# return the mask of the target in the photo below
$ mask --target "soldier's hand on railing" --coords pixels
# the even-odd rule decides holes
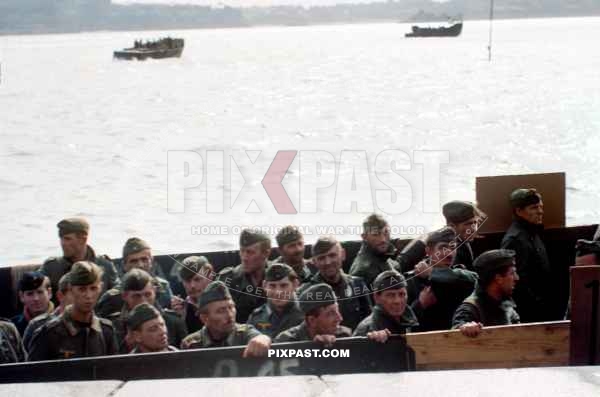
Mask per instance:
[[[483,326],[481,323],[477,322],[467,322],[469,323],[462,324],[459,328],[462,334],[469,337],[475,337],[479,335],[481,331]]]
[[[243,353],[243,358],[250,357],[266,357],[271,346],[271,340],[268,336],[264,335],[258,335],[250,340],[246,348]]]
[[[335,335],[316,335],[313,339],[314,342],[320,343],[324,345],[326,347],[330,347],[335,343],[336,339]]]
[[[383,329],[385,330],[372,331],[367,333],[367,338],[376,342],[383,343],[385,343],[391,334],[391,332],[387,329]]]
[[[431,286],[424,287],[419,294],[418,300],[422,308],[427,308],[437,303],[437,299],[434,293],[431,288]]]

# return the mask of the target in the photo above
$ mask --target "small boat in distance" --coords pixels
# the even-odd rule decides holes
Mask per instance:
[[[115,58],[129,60],[135,59],[140,60],[144,60],[148,58],[158,59],[176,57],[180,57],[184,47],[184,39],[167,37],[154,41],[142,42],[142,40],[136,40],[134,43],[134,47],[125,49],[118,51],[114,51],[113,56]]]
[[[414,25],[412,27],[412,32],[406,33],[404,37],[455,37],[460,35],[462,31],[463,24],[462,21],[447,27],[442,26],[433,28],[431,27],[421,27]]]

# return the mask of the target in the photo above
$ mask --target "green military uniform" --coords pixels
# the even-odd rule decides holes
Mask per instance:
[[[311,278],[313,274],[310,267],[313,266],[311,261],[303,258],[303,265],[300,270],[295,268],[294,269],[301,283],[307,282]],[[274,264],[276,263],[281,264],[286,264],[282,256],[280,256],[271,262]]]
[[[396,255],[396,250],[390,243],[389,250],[383,254],[378,252],[373,249],[365,242],[363,242],[359,251],[353,262],[349,272],[350,275],[362,278],[370,289],[376,277],[383,272],[389,270],[395,270],[400,271],[400,265],[394,258]]]
[[[170,345],[179,346],[183,340],[188,334],[185,322],[176,312],[168,309],[157,308],[163,319],[167,328],[168,340]],[[107,317],[113,324],[120,353],[127,353],[129,350],[125,342],[125,337],[127,334],[127,320],[129,316],[129,310],[124,304],[122,310],[118,312],[113,313]]]
[[[122,286],[120,285],[107,291],[99,299],[95,309],[97,314],[102,317],[107,317],[112,314],[119,311],[123,305],[124,302],[121,295],[122,293]],[[157,283],[156,300],[161,307],[162,308],[169,308],[171,304],[172,292],[170,285],[167,280],[165,280],[157,276],[153,276]]]
[[[73,320],[70,313],[72,306],[68,306],[61,315],[47,322],[35,333],[31,343],[31,348],[29,354],[29,361],[36,361],[110,355],[117,353],[117,345],[113,327],[110,321],[93,315],[91,324],[84,324]]]
[[[31,341],[36,331],[43,325],[52,319],[57,317],[60,313],[59,314],[56,310],[50,313],[45,313],[35,317],[30,321],[25,330],[23,334],[23,344],[26,350],[29,351],[31,347]]]
[[[94,251],[90,246],[87,246],[85,261],[93,262],[103,269],[103,275],[102,279],[103,283],[103,290],[105,291],[117,286],[120,282],[115,266],[107,255],[97,256]],[[70,258],[62,257],[53,257],[46,260],[42,265],[40,271],[44,274],[49,277],[53,291],[58,291],[58,283],[61,277],[70,271],[73,263]]]
[[[264,289],[262,289],[262,285],[256,286],[252,283],[250,276],[244,272],[241,264],[235,267],[229,267],[222,270],[217,276],[217,280],[223,282],[229,289],[237,309],[236,320],[239,323],[245,323],[248,319],[249,315],[257,308],[266,303],[266,297]],[[265,263],[265,271],[269,264]]]
[[[272,338],[279,334],[281,332],[297,325],[303,321],[304,315],[296,302],[290,302],[285,308],[283,312],[279,313],[268,303],[267,303],[256,309],[254,311],[250,316],[247,323],[252,325],[262,333]]]
[[[6,319],[0,319],[0,364],[16,363],[25,361],[26,356],[20,336],[14,324]]]
[[[485,326],[507,325],[520,323],[520,319],[517,313],[515,303],[510,299],[498,301],[492,298],[479,288],[478,290],[465,299],[463,303],[459,306],[454,314],[452,322],[452,328],[458,328],[462,325],[469,322],[477,322],[481,323]]]
[[[182,341],[181,346],[182,349],[195,349],[204,348],[223,347],[247,345],[250,340],[262,334],[251,325],[236,323],[232,332],[225,338],[221,340],[215,340],[211,337],[206,325],[201,330],[189,335]]]
[[[308,332],[307,326],[305,320],[302,323],[285,331],[282,332],[275,337],[274,343],[283,342],[287,342],[308,341],[312,340]],[[352,331],[347,327],[341,325],[337,327],[335,334],[336,338],[348,337],[352,336]]]

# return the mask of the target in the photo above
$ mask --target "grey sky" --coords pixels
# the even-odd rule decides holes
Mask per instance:
[[[184,4],[207,5],[215,6],[222,5],[226,5],[235,7],[256,6],[290,5],[288,4],[299,5],[329,5],[345,3],[365,3],[381,1],[383,0],[219,0],[137,0],[111,0],[115,3],[125,4],[138,3],[167,4]],[[439,2],[443,2],[448,0],[433,0]]]

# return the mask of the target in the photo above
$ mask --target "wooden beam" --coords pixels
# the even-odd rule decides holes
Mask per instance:
[[[466,337],[459,330],[406,334],[407,344],[415,351],[416,359],[416,369],[421,370],[485,368],[503,368],[553,366],[564,366],[569,364],[569,346],[570,324],[568,320],[559,322],[539,323],[505,326],[485,327],[480,335],[474,338]]]

